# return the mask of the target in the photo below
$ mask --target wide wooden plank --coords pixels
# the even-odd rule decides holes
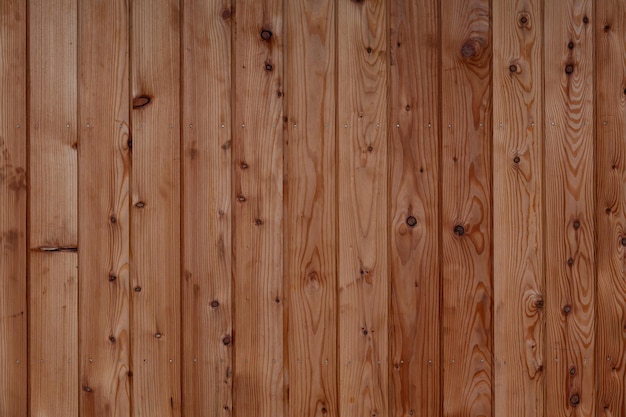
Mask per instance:
[[[49,417],[61,415],[72,417],[78,417],[79,386],[77,353],[78,347],[78,255],[74,252],[50,252],[32,251],[30,255],[29,318],[29,359],[30,363],[29,388],[29,403],[30,415],[35,416]]]
[[[391,174],[390,253],[391,291],[390,354],[393,367],[390,391],[391,416],[441,416],[440,315],[440,275],[439,146],[440,142],[439,51],[440,12],[438,0],[430,0],[419,3],[401,0],[394,0],[390,5],[391,84],[390,121],[392,125],[389,161]]]
[[[26,0],[10,0],[0,2],[0,84],[2,93],[0,97],[0,365],[0,415],[26,417],[27,409],[27,304],[26,291],[27,287],[26,212],[26,159],[27,122],[26,115]]]
[[[29,174],[30,182],[29,205],[30,257],[29,288],[29,370],[30,414],[34,416],[77,416],[79,384],[78,371],[78,329],[77,306],[78,291],[77,250],[77,200],[77,4],[76,0],[61,0],[55,3],[30,0],[28,4],[29,108]]]
[[[388,345],[389,309],[389,291],[388,164],[388,127],[387,100],[389,52],[387,24],[388,0],[367,0],[363,1],[341,1],[338,5],[338,87],[337,91],[338,147],[338,223],[339,236],[338,259],[339,289],[339,389],[340,413],[341,417],[389,416],[388,380],[390,371]]]
[[[542,2],[538,0],[529,1],[507,0],[493,2],[493,119],[494,127],[493,150],[493,205],[494,293],[494,411],[497,416],[541,417],[544,413],[545,394],[544,375],[544,316],[543,312],[545,284],[543,258],[543,158],[542,41]]]
[[[232,266],[231,223],[232,215],[231,188],[231,27],[233,22],[231,0],[185,0],[183,9],[182,46],[183,82],[182,86],[183,142],[183,182],[182,195],[183,225],[183,268],[184,278],[182,282],[183,358],[183,416],[230,416],[232,404],[232,348],[223,342],[225,337],[232,337]]]
[[[237,1],[237,25],[234,43],[234,95],[233,148],[234,212],[233,231],[235,315],[236,338],[229,334],[222,339],[225,346],[234,343],[235,372],[234,389],[234,407],[238,415],[253,415],[261,417],[281,417],[287,414],[287,392],[285,382],[284,344],[285,336],[283,326],[285,299],[283,284],[283,207],[283,144],[282,140],[283,90],[283,25],[281,0]]]
[[[290,369],[289,416],[338,416],[336,338],[337,324],[337,270],[336,144],[336,8],[333,0],[298,0],[285,3],[284,15],[288,31],[286,37],[286,112],[288,119],[285,126],[287,186],[285,192],[285,265],[289,291],[289,319],[288,336]]]
[[[442,47],[442,110],[442,186],[442,230],[443,320],[442,324],[443,364],[443,415],[470,417],[492,415],[493,398],[492,369],[492,244],[491,157],[492,109],[491,98],[491,65],[490,0],[453,0],[441,5]]]
[[[131,329],[132,413],[135,417],[177,416],[181,415],[181,379],[180,252],[180,96],[180,13],[178,0],[134,0],[131,5],[131,90],[133,107],[131,115],[132,155],[130,234]]]
[[[596,135],[596,228],[597,279],[596,320],[597,324],[595,366],[597,381],[597,398],[596,415],[626,416],[626,341],[624,337],[626,318],[626,271],[624,267],[626,252],[626,191],[623,186],[626,181],[626,107],[624,77],[625,66],[624,51],[626,47],[626,3],[619,0],[596,1],[594,40],[596,89],[595,93]]]
[[[546,415],[551,417],[568,416],[595,416],[595,373],[594,369],[595,297],[594,221],[595,211],[593,107],[593,53],[592,2],[588,0],[568,0],[560,2],[545,2],[544,28],[550,28],[549,36],[545,37],[544,52],[545,72],[544,76],[545,92],[545,194],[546,238],[545,242],[546,282]]]
[[[128,144],[129,109],[128,10],[127,1],[87,0],[81,2],[79,10],[79,147],[79,274],[81,281],[79,298],[80,348],[80,416],[130,416],[130,348],[129,215],[130,154]]]

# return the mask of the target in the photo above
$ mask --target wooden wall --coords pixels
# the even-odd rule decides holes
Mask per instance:
[[[626,417],[626,0],[23,0],[1,0],[0,15],[0,417]]]

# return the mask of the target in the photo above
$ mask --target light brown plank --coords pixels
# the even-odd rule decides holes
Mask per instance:
[[[391,166],[390,260],[391,296],[390,352],[393,366],[390,394],[391,415],[396,417],[407,416],[427,416],[436,417],[441,415],[440,317],[440,264],[439,157],[440,131],[439,96],[440,66],[439,42],[440,20],[439,0],[431,0],[420,3],[400,0],[390,2],[391,85],[390,120],[392,124],[389,162]]]
[[[338,90],[338,165],[339,244],[338,253],[339,294],[339,391],[340,413],[342,417],[385,416],[389,414],[388,384],[389,376],[388,338],[389,314],[388,173],[388,116],[387,111],[388,65],[387,0],[367,0],[363,1],[342,1],[338,3]]]
[[[624,138],[626,131],[626,88],[623,75],[625,66],[624,51],[626,47],[626,3],[618,0],[596,2],[595,32],[596,120],[596,158],[597,280],[597,300],[596,367],[598,400],[596,410],[597,416],[626,416],[626,342],[623,337],[626,320],[626,273],[624,266],[626,251],[626,195],[623,185],[626,181],[626,145]]]
[[[131,91],[134,107],[131,113],[132,157],[130,227],[130,280],[132,288],[131,305],[132,405],[133,417],[179,416],[181,412],[181,396],[180,237],[180,110],[179,102],[180,60],[180,13],[178,0],[134,0],[130,6],[131,22]],[[142,106],[147,100],[140,97],[149,97],[150,103]]]
[[[183,414],[189,416],[230,416],[232,404],[232,348],[223,343],[224,338],[232,335],[232,308],[231,181],[231,27],[233,20],[230,0],[185,0],[183,7],[183,96],[183,167],[183,264],[184,278],[182,284],[183,344]]]
[[[289,288],[289,331],[288,335],[290,371],[289,416],[338,417],[336,337],[337,313],[337,238],[336,157],[336,7],[334,1],[298,0],[285,3],[284,16],[288,30],[286,38],[286,112],[289,121],[285,124],[287,185],[285,192],[285,234],[286,272]]]
[[[493,171],[494,328],[494,408],[496,416],[543,417],[545,400],[544,363],[545,340],[543,307],[545,284],[543,258],[543,122],[542,77],[543,8],[541,1],[508,0],[493,2],[493,121],[494,125],[493,152]]]
[[[595,416],[595,373],[594,369],[595,297],[594,222],[595,208],[593,118],[593,45],[592,2],[588,0],[568,0],[560,2],[545,2],[545,27],[551,31],[546,33],[544,49],[545,71],[545,167],[546,219],[545,230],[546,292],[546,415],[551,417],[570,416]]]
[[[2,92],[0,98],[0,364],[0,415],[26,417],[27,409],[27,323],[26,272],[27,268],[26,231],[27,196],[26,179],[27,122],[26,115],[26,29],[26,0],[11,0],[0,2],[0,88]]]
[[[283,202],[283,148],[282,135],[283,59],[282,0],[243,0],[237,2],[236,31],[234,43],[234,77],[235,98],[233,142],[234,217],[233,222],[234,267],[235,337],[228,336],[223,339],[225,344],[234,344],[235,353],[234,408],[238,415],[254,415],[260,417],[282,417],[288,413],[286,386],[284,382],[285,365],[283,356],[285,351],[283,323],[285,300],[283,284],[283,246],[282,242]]]
[[[76,252],[46,252],[32,251],[30,255],[29,322],[29,359],[30,363],[29,388],[30,416],[52,417],[60,415],[74,417],[78,416],[79,387],[77,354],[78,326],[78,258]]]
[[[30,415],[35,416],[77,416],[79,384],[78,371],[78,329],[77,306],[78,291],[77,250],[77,200],[77,11],[77,2],[73,0],[50,2],[30,0],[28,4],[29,106],[29,170],[30,186],[29,195],[30,263],[29,284],[30,288],[29,311],[29,366]]]
[[[79,142],[79,275],[81,279],[79,299],[80,345],[80,416],[130,416],[130,348],[129,213],[130,152],[128,146],[129,106],[128,11],[127,2],[123,0],[81,0],[79,11],[79,115],[80,119]]]
[[[443,324],[442,333],[443,355],[443,415],[469,417],[491,415],[493,403],[492,390],[492,301],[492,238],[491,165],[491,63],[490,2],[486,0],[454,0],[441,3],[442,28],[442,191],[442,226]]]

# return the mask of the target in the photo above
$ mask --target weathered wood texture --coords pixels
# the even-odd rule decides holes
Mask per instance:
[[[626,417],[626,291],[624,265],[626,249],[626,0],[3,0],[0,4],[0,411],[1,417],[240,417]]]
[[[543,257],[543,163],[542,37],[543,9],[540,1],[505,0],[493,3],[493,173],[494,317],[494,415],[529,417],[540,417],[544,415],[544,348],[544,293],[545,283]]]
[[[25,417],[27,412],[27,274],[27,186],[26,180],[27,164],[27,133],[26,100],[27,86],[26,45],[26,0],[13,0],[0,2],[0,81],[2,93],[0,97],[0,278],[0,415]]]

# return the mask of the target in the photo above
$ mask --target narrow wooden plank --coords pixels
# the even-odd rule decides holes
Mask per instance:
[[[0,415],[26,417],[27,409],[27,323],[26,272],[27,268],[26,229],[27,198],[26,177],[26,133],[27,129],[26,110],[26,0],[9,0],[0,3],[0,84],[2,93],[0,99],[0,301]]]
[[[289,416],[338,417],[336,336],[337,328],[337,270],[336,131],[336,6],[333,0],[299,0],[285,2],[286,40],[286,113],[289,118],[285,128],[288,181],[285,192],[285,216],[286,272],[289,288],[289,329],[288,334],[290,371]]]
[[[223,342],[224,338],[232,335],[232,311],[231,178],[231,27],[233,20],[230,0],[183,0],[183,41],[183,103],[183,148],[183,263],[184,279],[182,283],[183,345],[183,416],[230,416],[232,405],[232,348]]]
[[[388,382],[389,378],[388,338],[389,316],[389,295],[388,164],[388,101],[387,97],[389,60],[387,14],[389,1],[381,0],[343,1],[338,3],[338,87],[337,91],[338,147],[338,223],[339,237],[338,260],[339,286],[339,385],[340,413],[341,417],[389,416]]]
[[[492,250],[491,151],[492,118],[491,91],[491,65],[490,0],[453,0],[441,3],[442,31],[442,191],[442,224],[443,326],[442,330],[443,358],[443,415],[470,417],[492,415],[493,400],[492,395],[492,330]]]
[[[440,60],[439,47],[440,18],[439,1],[430,0],[419,3],[401,0],[394,0],[390,6],[391,83],[390,122],[400,125],[391,129],[391,145],[389,158],[391,177],[391,227],[390,234],[391,256],[391,306],[390,349],[393,366],[390,396],[391,416],[441,416],[440,317],[440,254],[439,167],[440,123],[439,104]]]
[[[136,0],[131,3],[131,89],[133,109],[131,113],[132,154],[130,234],[130,280],[132,288],[131,305],[132,405],[132,416],[139,417],[180,416],[181,412],[181,391],[180,240],[180,86],[180,13],[178,0]]]
[[[283,359],[285,334],[283,328],[285,297],[283,286],[283,246],[282,242],[283,200],[283,148],[282,135],[283,59],[282,0],[243,0],[237,2],[237,24],[234,45],[234,77],[235,98],[233,142],[234,218],[233,222],[235,315],[234,322],[236,333],[234,340],[235,357],[234,408],[238,415],[253,415],[261,417],[281,417],[287,414],[287,388],[283,378],[287,368]],[[222,339],[227,346],[233,343],[232,335]]]
[[[79,147],[79,274],[82,278],[79,290],[80,356],[80,416],[130,416],[130,332],[129,231],[129,204],[130,156],[128,145],[129,102],[128,19],[128,6],[125,0],[87,0],[81,2],[79,10],[79,106],[80,128]]]
[[[494,407],[496,416],[540,417],[544,415],[545,387],[543,374],[545,341],[543,305],[545,284],[543,258],[543,114],[542,80],[543,2],[536,0],[493,1],[493,121],[494,125],[493,152],[493,205],[494,291]]]
[[[79,387],[78,368],[78,327],[77,308],[78,288],[77,253],[77,182],[77,2],[73,0],[62,0],[55,3],[31,0],[28,4],[29,106],[30,189],[29,236],[31,250],[29,282],[30,290],[29,310],[30,414],[34,416],[77,416]]]
[[[546,285],[546,415],[551,417],[568,416],[595,416],[594,321],[595,297],[594,220],[595,210],[593,104],[593,49],[592,0],[568,0],[560,2],[545,2],[545,71],[544,75],[545,95],[545,172],[546,214],[545,237]]]
[[[624,325],[626,321],[626,273],[624,266],[626,251],[626,195],[623,185],[626,181],[626,144],[624,140],[626,132],[626,87],[624,83],[624,51],[626,47],[626,3],[618,0],[595,2],[595,63],[596,89],[595,93],[596,115],[596,164],[597,274],[597,291],[596,312],[597,316],[596,353],[597,391],[598,395],[596,416],[626,416],[626,342],[624,338]]]

